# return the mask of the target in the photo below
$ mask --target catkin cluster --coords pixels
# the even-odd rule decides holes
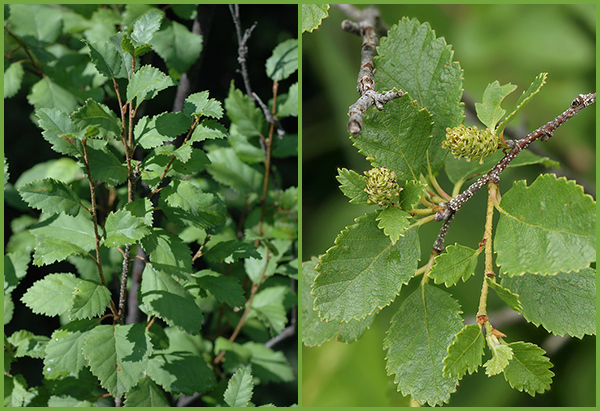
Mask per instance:
[[[479,161],[480,164],[483,163],[483,159],[496,151],[499,143],[499,138],[487,129],[483,130],[478,130],[476,126],[470,127],[466,127],[462,124],[453,128],[447,128],[446,140],[442,142],[442,147],[450,150],[454,157],[459,158],[466,158],[467,161],[474,160]]]
[[[364,172],[366,179],[367,187],[363,190],[369,195],[369,201],[377,204],[383,207],[386,207],[393,203],[398,197],[399,193],[402,189],[397,183],[397,175],[392,171],[383,166],[380,166]]]

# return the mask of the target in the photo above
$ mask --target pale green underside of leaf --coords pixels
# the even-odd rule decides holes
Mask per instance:
[[[500,205],[501,213],[496,232],[494,244],[497,255],[497,264],[501,267],[501,271],[511,276],[527,273],[553,275],[559,272],[578,271],[596,260],[596,205],[591,196],[584,194],[582,187],[564,177],[558,178],[552,174],[540,175],[528,188],[525,181],[517,181],[510,190],[503,195]]]
[[[4,72],[4,98],[10,98],[16,95],[21,86],[22,78],[23,80],[24,70],[22,65],[20,62],[16,62],[10,64]]]
[[[469,178],[475,177],[479,174],[486,173],[505,156],[501,149],[490,156],[485,158],[483,164],[480,164],[476,161],[469,162],[464,159],[457,159],[452,156],[447,157],[445,163],[445,170],[451,182],[455,184]],[[560,164],[547,157],[541,157],[528,150],[524,150],[510,163],[508,167],[514,167],[537,164],[540,164],[548,168],[560,168]]]
[[[346,228],[335,240],[335,245],[322,256],[316,269],[319,273],[315,281],[312,292],[315,297],[315,309],[319,312],[319,316],[326,321],[346,322],[363,319],[391,303],[399,293],[402,285],[407,283],[414,275],[420,256],[417,228],[410,229],[393,247],[389,238],[377,226],[376,217],[378,213],[372,212],[356,219],[356,224]]]
[[[135,101],[135,106],[136,108],[145,100],[153,99],[160,91],[177,84],[171,77],[165,75],[158,69],[148,65],[142,67],[132,75],[127,88],[127,102]]]
[[[144,324],[133,324],[129,325],[100,325],[87,332],[83,347],[83,353],[89,364],[92,372],[100,381],[101,385],[113,396],[118,397],[124,394],[137,384],[143,373],[147,369],[148,357],[152,350],[150,339],[145,330]]]
[[[494,133],[497,124],[502,118],[506,112],[505,110],[501,108],[501,104],[505,98],[515,90],[518,87],[509,83],[501,86],[498,80],[497,80],[487,86],[484,92],[482,102],[475,103],[476,112],[479,119],[483,124],[489,128],[492,133]]]
[[[508,365],[504,370],[505,379],[509,382],[510,386],[520,391],[524,391],[533,397],[537,393],[543,393],[550,388],[554,374],[550,369],[552,364],[548,358],[544,356],[545,351],[534,344],[522,342],[517,342],[509,344],[513,352],[514,356]]]
[[[499,134],[503,131],[506,126],[511,122],[521,109],[523,109],[535,94],[536,94],[541,90],[542,86],[546,84],[547,73],[540,73],[534,80],[531,84],[528,89],[523,92],[519,98],[512,112],[498,125],[497,132]]]
[[[202,323],[203,316],[191,293],[169,275],[157,270],[152,265],[147,264],[144,270],[140,290],[141,304],[144,312],[148,314],[155,315],[162,319],[170,325],[175,326],[193,335],[198,334]]]
[[[266,60],[265,67],[267,76],[273,80],[279,82],[288,78],[292,74],[298,70],[298,39],[287,39],[277,45],[273,51],[273,55]]]
[[[221,105],[221,102],[215,99],[209,98],[209,91],[202,91],[202,92],[191,94],[186,98],[183,111],[186,115],[199,117],[204,116],[219,119],[223,116],[223,109]]]
[[[137,47],[148,44],[150,43],[155,33],[159,30],[163,16],[163,11],[155,9],[146,13],[136,20],[134,24],[133,30],[131,33],[131,39],[136,43],[135,46]]]
[[[140,379],[139,383],[128,392],[124,404],[127,407],[169,407],[170,405],[164,393],[163,392],[154,381],[147,376],[145,376]]]
[[[488,360],[484,365],[486,375],[491,376],[496,375],[502,372],[506,368],[510,361],[513,357],[513,351],[508,345],[502,344],[492,348],[492,359]]]
[[[289,87],[287,95],[284,102],[280,104],[277,104],[277,117],[281,119],[289,116],[298,117],[298,83],[296,82]]]
[[[354,144],[371,163],[373,167],[384,166],[395,172],[400,180],[418,180],[421,173],[427,173],[427,151],[432,141],[431,137],[432,129],[432,118],[428,111],[413,104],[412,97],[408,95],[388,102],[382,112],[372,108],[368,110],[364,118],[364,132],[356,138]]]
[[[513,277],[503,277],[502,285],[518,294],[523,307],[522,313],[526,320],[537,326],[541,325],[548,331],[561,336],[568,334],[574,337],[581,338],[585,335],[596,335],[596,271],[591,268],[585,268],[578,272],[560,273],[554,276],[542,276],[529,274]]]
[[[427,109],[432,115],[433,126],[428,155],[431,167],[434,172],[440,167],[448,151],[441,148],[441,142],[446,138],[446,127],[454,127],[462,123],[464,118],[464,106],[460,101],[462,94],[462,70],[458,62],[452,62],[453,53],[451,46],[447,45],[444,38],[436,38],[435,33],[428,23],[422,24],[416,19],[410,20],[405,17],[388,31],[387,37],[382,38],[380,45],[377,49],[378,55],[374,58],[375,78],[378,91],[390,90],[394,87],[407,93],[418,102],[419,107]],[[388,109],[387,104],[384,111]]]
[[[306,31],[311,32],[318,27],[321,23],[322,19],[328,17],[329,4],[302,4],[302,30],[303,34]]]
[[[485,278],[490,288],[494,290],[496,293],[510,308],[519,313],[522,311],[522,306],[518,294],[513,292],[494,281],[488,277]]]
[[[460,379],[467,373],[472,374],[482,365],[482,357],[484,353],[485,341],[481,328],[478,324],[471,324],[465,326],[455,337],[454,341],[448,348],[448,354],[443,361],[445,365],[443,372],[444,376],[454,377]]]
[[[358,340],[370,326],[374,320],[374,315],[369,316],[363,320],[359,321],[355,320],[347,323],[329,322],[322,321],[318,315],[317,311],[313,310],[314,298],[311,293],[312,286],[315,278],[318,273],[315,269],[319,259],[314,258],[310,261],[304,262],[302,266],[302,339],[305,346],[318,346],[328,341],[333,340],[346,343]]]
[[[388,374],[395,374],[394,382],[398,385],[398,389],[404,396],[411,395],[413,399],[421,404],[438,405],[448,401],[451,393],[455,391],[459,379],[455,377],[444,377],[443,371],[444,367],[443,359],[447,356],[447,350],[456,334],[463,328],[462,321],[460,317],[461,311],[459,304],[448,293],[428,284],[424,284],[406,298],[392,320],[384,341],[384,349],[387,349],[386,368]]]
[[[254,383],[252,379],[251,366],[246,366],[237,370],[230,379],[226,390],[223,397],[226,403],[231,407],[245,407],[249,405],[253,392]]]
[[[151,42],[154,50],[166,63],[168,68],[174,70],[180,74],[187,72],[199,57],[203,47],[203,36],[193,33],[185,26],[175,21],[170,21],[162,30],[155,34]]]
[[[72,216],[76,216],[81,208],[81,201],[73,189],[63,182],[51,178],[47,178],[42,180],[37,180],[27,184],[19,188],[19,192],[24,200],[33,208],[39,209],[48,214],[57,214],[62,212]]]
[[[455,244],[447,247],[445,252],[435,257],[435,263],[429,275],[434,280],[437,285],[443,283],[448,287],[455,285],[461,280],[465,281],[474,274],[475,270],[481,250],[475,250],[459,244]]]
[[[82,352],[83,343],[86,336],[86,332],[92,328],[97,322],[97,320],[85,320],[81,321],[74,321],[61,327],[52,333],[51,339],[46,347],[46,355],[44,359],[44,376],[49,379],[54,379],[70,375],[76,377],[81,369],[87,364]]]
[[[338,175],[336,178],[340,184],[340,189],[345,196],[349,198],[351,204],[364,205],[370,204],[368,195],[365,191],[366,187],[366,182],[365,177],[359,174],[354,171],[343,168],[342,169],[338,168]]]
[[[68,311],[71,306],[74,287],[78,280],[72,273],[56,273],[47,275],[42,279],[35,282],[27,291],[20,300],[35,313],[50,316],[60,315]]]
[[[405,234],[406,230],[410,225],[409,219],[411,218],[410,214],[405,211],[392,206],[391,206],[384,209],[380,210],[376,220],[379,221],[378,228],[382,229],[385,235],[389,237],[393,245],[397,242],[399,238]]]

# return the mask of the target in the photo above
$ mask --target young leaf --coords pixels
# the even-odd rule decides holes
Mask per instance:
[[[377,227],[384,231],[385,235],[389,237],[394,246],[400,237],[404,235],[407,229],[410,225],[409,219],[411,214],[392,206],[380,211],[376,219],[379,222]]]
[[[145,236],[151,233],[151,231],[142,218],[133,216],[132,213],[124,209],[121,209],[114,212],[110,212],[106,219],[105,228],[105,236],[104,245],[108,247],[119,247],[128,244],[134,244]]]
[[[424,194],[427,187],[427,184],[414,180],[410,180],[405,182],[402,190],[399,195],[399,205],[401,209],[409,211],[413,209],[420,200],[421,196]]]
[[[4,99],[10,98],[17,94],[18,90],[20,89],[24,73],[24,70],[21,62],[16,62],[10,64],[4,72]]]
[[[333,340],[344,342],[352,342],[358,340],[371,325],[376,315],[369,316],[363,320],[359,321],[354,320],[347,323],[327,322],[321,321],[318,315],[317,311],[313,310],[314,297],[311,293],[312,286],[315,278],[318,273],[315,269],[319,259],[314,258],[310,261],[304,262],[302,266],[302,339],[305,346],[318,346],[328,341]]]
[[[175,326],[193,335],[198,334],[202,323],[203,316],[193,297],[188,290],[187,290],[169,275],[158,270],[150,264],[146,264],[143,274],[142,281],[140,288],[141,306],[144,312],[150,315],[155,315],[162,319],[170,325]]]
[[[219,101],[208,97],[210,92],[206,91],[201,92],[192,94],[186,98],[183,111],[186,115],[192,117],[192,116],[199,117],[204,116],[219,119],[223,116],[223,109]]]
[[[340,184],[340,189],[346,197],[350,198],[350,203],[360,205],[368,205],[368,195],[365,191],[366,187],[366,182],[365,177],[351,170],[343,168],[342,169],[338,168],[338,175],[336,178]]]
[[[456,285],[461,278],[465,281],[474,274],[475,270],[481,250],[474,250],[459,244],[455,244],[447,247],[445,252],[435,257],[435,263],[429,275],[434,280],[436,284],[444,283],[448,287]]]
[[[152,99],[161,91],[177,84],[171,77],[164,75],[161,71],[154,67],[147,65],[142,67],[132,75],[127,88],[127,102],[135,101],[134,107],[137,109],[142,102],[142,101]]]
[[[151,42],[154,50],[165,62],[168,68],[180,74],[187,72],[190,68],[198,59],[202,50],[203,44],[203,36],[193,33],[185,26],[175,21],[166,24],[164,28],[155,34]]]
[[[71,320],[76,320],[87,319],[99,316],[103,314],[110,303],[111,299],[111,294],[108,288],[101,284],[93,281],[79,279],[76,283],[72,295],[72,304],[69,312]]]
[[[591,196],[584,194],[582,187],[564,177],[558,178],[552,174],[540,175],[528,188],[525,181],[517,181],[510,190],[503,195],[500,205],[501,215],[498,224],[494,242],[498,266],[510,276],[520,275],[526,272],[534,274],[553,275],[559,272],[577,271],[588,266],[592,262],[596,260],[596,252],[595,248],[596,206]]]
[[[541,90],[542,86],[546,84],[547,73],[540,73],[534,80],[527,90],[522,93],[517,102],[514,109],[505,119],[502,123],[498,125],[497,134],[500,134],[504,129],[513,119],[516,115],[531,99],[531,98]]]
[[[328,17],[329,4],[302,4],[302,30],[303,34],[306,31],[311,32],[318,27],[321,23],[322,19]]]
[[[53,332],[46,348],[46,354],[44,360],[44,376],[48,379],[55,379],[64,377],[70,375],[76,377],[81,369],[87,364],[82,352],[83,343],[86,336],[86,332],[93,328],[98,323],[96,318],[91,320],[73,321],[59,328]]]
[[[228,96],[225,100],[225,108],[227,115],[233,123],[237,124],[241,133],[249,137],[261,135],[264,124],[264,116],[261,110],[255,106],[251,98],[234,87],[234,84],[232,80]]]
[[[522,309],[521,303],[519,299],[519,295],[514,293],[508,289],[502,286],[488,277],[485,278],[490,288],[494,290],[496,293],[510,308],[519,313],[521,313]]]
[[[395,87],[407,93],[418,101],[419,108],[426,108],[432,116],[433,126],[430,132],[432,136],[428,149],[428,155],[432,171],[436,171],[441,165],[447,153],[440,145],[446,137],[446,128],[458,126],[464,120],[464,106],[460,101],[462,94],[462,70],[458,62],[452,62],[453,53],[451,46],[447,45],[444,38],[436,38],[435,33],[428,23],[422,24],[416,19],[410,20],[405,17],[389,30],[387,36],[381,39],[378,54],[374,60],[376,85],[379,90],[390,90]],[[406,123],[403,129],[407,128]],[[412,179],[419,179],[411,176]]]
[[[453,377],[460,379],[467,373],[472,374],[482,365],[482,357],[484,353],[485,341],[481,328],[478,324],[471,324],[465,326],[455,337],[453,342],[448,348],[448,355],[444,358],[443,363],[445,364],[443,372],[444,376]]]
[[[267,59],[265,66],[266,68],[266,73],[268,77],[275,81],[280,82],[285,79],[298,70],[298,39],[288,39],[277,45],[273,51],[273,55]]]
[[[360,151],[360,153],[366,156],[373,166],[383,165],[396,173],[400,180],[418,180],[421,173],[427,173],[427,152],[432,142],[432,115],[425,109],[420,109],[412,100],[410,95],[406,94],[400,98],[390,101],[384,111],[372,110],[368,111],[364,119],[365,128],[361,136],[357,137],[354,144]]]
[[[477,115],[480,121],[489,128],[492,133],[495,134],[496,126],[506,112],[505,110],[501,108],[501,104],[505,98],[515,90],[516,90],[517,86],[510,84],[511,83],[501,86],[497,80],[487,86],[484,92],[482,103],[476,102],[475,105]]]
[[[242,307],[245,302],[244,291],[240,283],[235,277],[222,275],[222,274],[209,270],[203,270],[194,274],[193,274],[200,289],[208,291],[215,299],[221,302],[224,302],[232,307]]]
[[[131,38],[133,41],[136,48],[150,43],[155,33],[159,30],[163,16],[163,12],[157,9],[153,9],[139,18],[139,19],[135,21],[131,34]]]
[[[48,108],[46,109],[41,109],[36,111],[35,114],[39,119],[38,124],[43,130],[42,134],[45,140],[52,144],[52,149],[61,154],[70,155],[75,156],[79,154],[74,144],[66,139],[62,138],[63,135],[76,133],[78,130],[73,123],[69,116],[65,113],[57,109]]]
[[[348,322],[352,320],[360,320],[390,304],[399,293],[402,286],[412,278],[420,257],[417,229],[408,230],[394,246],[390,240],[377,226],[376,217],[378,213],[374,212],[357,218],[356,223],[342,231],[335,241],[335,246],[329,249],[325,255],[321,257],[320,262],[316,269],[319,273],[313,286],[313,294],[315,298],[315,308],[325,321]]]
[[[167,391],[178,394],[192,395],[196,392],[202,393],[208,391],[216,385],[214,373],[202,356],[183,351],[168,350],[155,353],[149,360],[147,374]]]
[[[537,326],[541,325],[548,331],[561,336],[568,334],[579,339],[586,335],[596,335],[596,318],[594,314],[596,310],[596,271],[591,268],[585,268],[578,272],[560,273],[554,276],[540,276],[528,274],[520,276],[502,278],[502,285],[518,294],[523,307],[522,312],[526,320]]]
[[[112,138],[118,138],[121,133],[121,121],[117,118],[116,114],[105,105],[97,102],[91,99],[87,99],[84,105],[71,114],[71,118],[76,127],[83,129],[87,127],[97,125],[108,132]]]
[[[120,397],[137,384],[141,376],[147,369],[148,357],[152,350],[150,338],[146,332],[144,324],[132,324],[128,325],[100,325],[87,332],[82,351],[90,366],[92,373],[100,380],[100,384],[113,396]]]
[[[254,386],[250,366],[245,366],[238,369],[230,379],[226,391],[225,389],[224,398],[225,402],[231,407],[245,407],[249,406],[253,391]]]
[[[51,178],[41,180],[37,180],[20,187],[19,191],[23,199],[33,208],[39,209],[48,214],[58,214],[62,212],[68,215],[77,216],[82,206],[81,201],[73,189],[65,183]]]
[[[548,358],[544,356],[545,351],[534,344],[522,342],[517,342],[509,344],[513,352],[514,356],[504,370],[504,375],[511,387],[520,391],[524,391],[533,397],[537,393],[543,393],[550,388],[554,374],[550,369],[552,364]]]
[[[191,278],[192,264],[191,251],[177,236],[161,228],[153,228],[152,233],[141,240],[142,246],[148,255],[154,269],[164,271],[165,273],[173,275],[176,279],[187,278]]]
[[[78,280],[72,273],[57,273],[47,275],[42,279],[35,282],[27,291],[20,300],[35,313],[50,316],[60,315],[66,312],[71,308],[72,302],[72,295]]]
[[[490,376],[499,374],[499,373],[503,372],[513,357],[513,353],[512,349],[509,345],[501,344],[492,347],[492,353],[493,357],[484,364],[486,375]]]
[[[448,401],[451,393],[455,391],[459,379],[455,377],[445,377],[443,372],[444,366],[443,360],[447,355],[447,349],[454,337],[462,328],[461,312],[459,304],[448,293],[428,284],[424,284],[406,298],[392,319],[384,341],[384,349],[388,349],[386,358],[387,362],[386,367],[388,374],[396,374],[394,381],[398,385],[398,389],[404,396],[411,395],[412,399],[422,404],[437,405]]]
[[[155,382],[147,376],[143,376],[140,380],[139,383],[128,392],[124,403],[125,407],[169,407],[170,405],[165,394]]]

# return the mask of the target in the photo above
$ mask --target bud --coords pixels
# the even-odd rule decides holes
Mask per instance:
[[[497,150],[499,142],[499,138],[490,132],[489,129],[483,130],[478,130],[476,126],[470,127],[466,127],[462,124],[454,128],[447,128],[446,140],[442,142],[442,147],[449,149],[455,158],[466,158],[466,161],[475,160],[482,164],[484,158],[492,154]]]
[[[402,189],[396,182],[397,175],[392,171],[383,166],[380,166],[364,172],[366,179],[367,187],[363,190],[369,195],[369,201],[377,204],[383,207],[386,207],[393,203],[398,197],[399,193]]]

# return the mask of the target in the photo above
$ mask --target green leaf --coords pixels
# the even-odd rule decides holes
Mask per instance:
[[[257,193],[262,189],[263,181],[263,177],[262,173],[241,161],[232,148],[218,148],[210,151],[208,154],[211,164],[206,166],[208,171],[216,181],[233,189],[243,194],[250,193]]]
[[[100,41],[88,43],[84,40],[81,40],[88,45],[89,49],[90,58],[96,69],[100,74],[110,79],[113,78],[128,78],[129,76],[128,70],[131,68],[131,57],[129,57],[129,62],[122,51],[117,48],[113,41]]]
[[[509,83],[501,86],[497,80],[487,86],[484,92],[482,102],[475,103],[477,115],[480,121],[489,128],[492,133],[495,134],[497,124],[502,118],[506,112],[505,110],[501,108],[501,104],[505,98],[515,90],[518,87]]]
[[[186,98],[183,111],[186,115],[191,116],[199,117],[203,116],[216,118],[218,119],[223,116],[223,109],[220,101],[208,97],[210,93],[207,91],[192,94]]]
[[[9,324],[11,321],[13,317],[14,311],[14,303],[12,299],[12,295],[9,293],[5,292],[4,297],[4,318],[3,316],[4,321],[4,325]],[[5,364],[9,364],[6,361],[5,359]]]
[[[128,391],[124,404],[126,407],[169,407],[170,405],[165,394],[155,382],[147,376],[143,376],[137,385]]]
[[[261,135],[264,124],[264,116],[261,110],[257,107],[255,105],[251,98],[234,87],[234,84],[232,80],[228,96],[225,100],[225,107],[227,114],[231,121],[239,127],[239,132],[249,137]]]
[[[250,366],[245,366],[237,370],[233,375],[228,382],[228,385],[223,397],[225,402],[231,407],[246,407],[250,405],[250,402],[253,392],[254,385]]]
[[[192,269],[191,252],[189,248],[175,235],[163,229],[157,228],[153,228],[152,234],[145,237],[141,241],[142,245],[155,269],[160,270],[172,275],[176,278],[188,278],[191,274]]]
[[[81,201],[73,189],[68,185],[60,181],[50,178],[42,180],[37,180],[27,184],[19,188],[19,192],[24,200],[33,208],[39,209],[48,214],[58,214],[62,212],[72,216],[77,216],[82,206]]]
[[[53,44],[61,34],[63,25],[63,14],[60,10],[49,5],[35,4],[10,4],[10,15],[8,19],[12,33],[18,36],[25,37],[33,37],[34,41],[42,45]]]
[[[287,95],[282,95],[281,98],[285,100],[281,103],[278,100],[277,109],[277,117],[281,119],[289,116],[298,117],[298,83],[296,82],[290,86]]]
[[[166,62],[167,66],[170,70],[174,70],[178,73],[186,73],[190,68],[198,59],[203,47],[203,36],[191,32],[187,27],[175,21],[171,21],[162,30],[155,34],[152,43],[153,48],[160,57]]]
[[[488,277],[485,278],[490,288],[494,290],[499,297],[512,309],[520,314],[522,311],[522,307],[521,303],[519,299],[519,295],[514,293],[508,289],[502,286]]]
[[[273,331],[272,335],[279,335],[284,328],[287,322],[287,317],[284,305],[284,300],[288,287],[284,286],[276,286],[263,289],[260,290],[255,296],[251,304],[252,311],[250,313],[249,317],[251,318],[255,316],[268,327]]]
[[[257,248],[250,244],[235,240],[229,240],[220,242],[211,247],[204,255],[207,260],[214,263],[223,262],[229,264],[240,259],[253,258],[261,258],[260,254],[257,252]]]
[[[41,109],[36,111],[35,114],[39,119],[37,124],[44,130],[42,134],[45,140],[52,144],[52,149],[61,154],[77,156],[79,153],[72,141],[62,138],[63,135],[76,133],[78,130],[75,126],[70,118],[66,113],[54,108],[48,108],[46,109]]]
[[[116,186],[126,181],[127,177],[127,170],[124,164],[111,151],[98,149],[88,146],[87,148],[90,170],[92,179]]]
[[[190,117],[182,113],[164,113],[150,118],[146,116],[139,120],[134,129],[134,135],[136,142],[146,149],[156,148],[166,142],[174,139],[179,135],[188,131],[190,127],[191,123]]]
[[[445,252],[435,257],[435,263],[429,275],[434,280],[437,285],[443,283],[448,287],[456,285],[461,278],[465,281],[476,272],[475,270],[481,250],[474,250],[468,247],[456,243],[453,245],[447,246]]]
[[[196,392],[203,393],[208,391],[216,385],[216,381],[213,370],[209,366],[203,357],[190,353],[178,351],[163,351],[154,354],[150,359],[148,365],[148,376],[162,386],[166,391],[178,394],[192,395]]]
[[[220,302],[224,302],[232,307],[242,307],[245,303],[244,290],[239,282],[236,278],[218,273],[211,270],[203,270],[193,275],[200,288],[209,292],[214,298]]]
[[[520,110],[524,108],[527,103],[531,100],[531,98],[541,90],[542,86],[546,84],[547,73],[540,73],[534,80],[527,90],[522,93],[517,102],[513,110],[506,118],[502,123],[498,125],[497,132],[499,134],[503,131],[505,127],[509,124]]]
[[[409,211],[413,209],[417,203],[419,203],[421,197],[425,192],[428,185],[419,181],[414,180],[410,180],[405,182],[402,190],[399,195],[399,205],[401,209]]]
[[[8,339],[9,343],[14,346],[12,354],[14,358],[28,357],[40,359],[45,357],[45,348],[50,338],[46,336],[35,336],[32,332],[21,330],[13,333]]]
[[[133,41],[136,48],[145,45],[150,44],[151,41],[156,32],[160,29],[161,22],[163,18],[163,12],[157,9],[153,9],[148,12],[135,21],[130,37]]]
[[[447,45],[444,38],[436,38],[435,33],[428,23],[422,24],[415,19],[404,18],[389,30],[387,37],[382,38],[378,50],[378,56],[374,58],[376,86],[380,90],[390,90],[395,87],[407,93],[417,100],[419,108],[426,108],[432,116],[433,126],[430,132],[432,136],[428,148],[428,156],[432,171],[434,172],[441,166],[448,151],[441,148],[441,143],[446,137],[446,128],[456,126],[462,123],[464,118],[464,106],[460,101],[462,94],[462,70],[458,62],[452,62],[453,53],[451,46]],[[419,164],[427,164],[423,160],[419,158]],[[390,108],[386,105],[384,112]],[[407,128],[405,123],[403,130]],[[410,177],[415,180],[419,178]]]
[[[72,305],[73,292],[78,280],[72,273],[56,273],[47,275],[42,279],[35,282],[22,297],[21,301],[36,314],[42,314],[48,316],[52,316],[61,315],[69,310]]]
[[[219,139],[227,137],[227,132],[224,126],[223,126],[214,120],[210,119],[204,119],[198,124],[194,130],[190,139],[191,142],[198,142],[203,141],[209,139]],[[237,127],[234,123],[230,128]]]
[[[108,288],[97,282],[80,279],[76,283],[72,295],[72,305],[69,312],[71,320],[78,320],[91,318],[101,316],[109,305],[111,301],[111,294]]]
[[[408,230],[394,246],[390,240],[377,226],[376,219],[377,213],[373,212],[360,217],[355,220],[357,224],[348,227],[339,234],[335,241],[335,246],[329,249],[325,255],[320,257],[320,262],[316,269],[319,273],[313,286],[313,294],[315,298],[315,307],[320,317],[327,321],[347,322],[362,319],[391,303],[399,293],[402,285],[407,283],[414,275],[420,256],[417,229]]]
[[[12,292],[19,284],[22,279],[26,276],[28,267],[31,260],[29,251],[18,251],[5,254],[4,257],[4,287],[5,295]]]
[[[371,163],[373,167],[384,166],[395,172],[400,180],[418,180],[421,173],[427,173],[427,152],[433,141],[430,137],[432,132],[432,115],[425,109],[420,109],[408,94],[394,100],[386,104],[385,108],[382,112],[371,108],[364,117],[364,132],[356,138],[354,144]]]
[[[298,70],[298,39],[288,39],[278,44],[273,51],[272,56],[267,59],[265,66],[267,76],[273,80],[279,82],[285,79]]]
[[[85,334],[98,323],[97,319],[90,320],[74,321],[61,327],[54,331],[46,347],[46,354],[44,358],[44,376],[48,379],[55,379],[64,377],[70,375],[76,377],[81,369],[87,364],[82,351],[84,340],[88,334]]]
[[[455,391],[459,380],[455,377],[445,377],[443,373],[444,365],[443,360],[447,355],[447,349],[456,334],[463,328],[460,316],[461,312],[459,304],[448,293],[428,284],[424,284],[407,297],[392,319],[384,341],[384,349],[388,349],[386,369],[389,374],[396,374],[394,382],[398,385],[398,389],[404,396],[411,395],[412,399],[422,404],[437,405],[448,401],[451,393]]]
[[[365,191],[366,187],[366,182],[365,177],[351,170],[337,168],[338,174],[336,178],[340,184],[340,189],[346,197],[350,198],[350,203],[360,205],[369,205],[369,199],[368,195]]]
[[[522,276],[502,278],[502,285],[519,295],[519,299],[523,307],[522,312],[526,320],[537,326],[541,325],[548,331],[561,336],[568,334],[579,339],[586,335],[596,335],[596,317],[589,313],[595,313],[596,307],[596,271],[591,268],[585,268],[578,272],[560,273],[554,276],[539,276],[528,274]]]
[[[385,235],[389,237],[394,246],[400,237],[403,236],[410,225],[409,218],[411,217],[410,214],[395,207],[387,207],[387,208],[380,210],[376,220],[379,221],[378,227],[384,231]]]
[[[511,387],[520,391],[524,391],[533,397],[537,393],[542,393],[550,389],[554,373],[549,369],[553,366],[548,358],[543,355],[545,351],[534,344],[522,342],[516,342],[509,344],[513,352],[514,356],[508,365],[504,370],[504,375]]]
[[[71,93],[53,81],[47,76],[45,76],[32,86],[30,94],[27,97],[28,102],[37,110],[44,108],[55,108],[62,112],[69,113],[73,111],[78,105],[77,98]]]
[[[134,217],[141,218],[146,226],[152,227],[153,222],[153,205],[150,199],[146,198],[141,198],[125,205],[125,209],[130,212]]]
[[[294,380],[294,373],[283,352],[281,351],[275,351],[267,347],[263,344],[250,341],[242,345],[246,349],[251,353],[250,361],[254,376],[259,379],[261,383],[276,382],[290,382]]]
[[[492,353],[493,357],[484,364],[486,375],[490,376],[499,374],[499,373],[503,372],[513,357],[513,353],[512,349],[509,345],[501,344],[500,345],[492,346]]]
[[[444,376],[452,377],[460,379],[467,373],[472,374],[482,365],[482,357],[484,353],[485,341],[481,328],[478,324],[471,324],[465,326],[455,337],[453,342],[448,348],[448,355],[444,358],[443,363],[445,364],[443,372]]]
[[[226,209],[222,200],[213,194],[203,192],[201,188],[196,184],[190,181],[176,180],[172,180],[170,184],[162,190],[160,201],[163,211],[170,221],[177,224],[186,225],[193,225],[204,229],[208,229],[219,226],[225,223],[226,217]]]
[[[104,245],[108,247],[119,247],[128,244],[133,244],[152,232],[145,222],[143,218],[134,216],[133,217],[132,213],[124,209],[121,209],[114,212],[109,213],[106,219],[105,228],[105,236]]]
[[[143,274],[140,290],[141,304],[144,312],[149,315],[155,315],[163,320],[168,324],[179,328],[193,335],[198,334],[202,325],[203,316],[192,295],[180,284],[169,275],[158,270],[150,264],[146,264]]]
[[[347,323],[327,322],[321,321],[318,315],[317,311],[313,310],[314,298],[311,291],[314,280],[318,273],[315,269],[319,259],[314,258],[310,261],[304,262],[302,266],[302,340],[305,346],[317,346],[331,340],[343,342],[352,342],[358,340],[370,326],[374,319],[374,315],[368,316],[366,319],[359,321],[354,320]]]
[[[16,62],[10,64],[4,72],[4,98],[6,99],[15,96],[20,89],[24,73],[24,70],[20,62]]]
[[[164,75],[161,71],[154,67],[147,65],[145,65],[132,75],[127,88],[127,102],[135,101],[134,107],[137,109],[142,102],[142,101],[152,99],[161,91],[177,84],[171,77]]]
[[[89,363],[92,373],[100,380],[100,384],[113,396],[120,397],[137,384],[142,375],[147,369],[148,357],[152,350],[150,342],[150,338],[146,332],[144,324],[133,324],[129,325],[100,325],[89,331],[83,345],[83,354]]]
[[[302,4],[302,32],[308,31],[311,32],[318,27],[321,23],[322,19],[328,17],[329,4]]]
[[[445,171],[451,181],[455,184],[483,173],[486,173],[504,157],[504,153],[499,149],[497,152],[484,159],[482,165],[474,161],[468,162],[464,159],[457,159],[452,156],[448,156],[445,162]],[[528,150],[520,151],[518,156],[509,164],[509,168],[536,164],[540,164],[547,168],[560,168],[560,163],[554,161],[547,157],[541,157]]]
[[[117,118],[116,114],[105,105],[97,102],[91,99],[87,99],[84,105],[76,111],[71,114],[71,118],[76,126],[83,130],[87,127],[96,125],[111,133],[111,138],[116,138],[120,136],[121,132],[121,121]]]
[[[266,244],[270,247],[260,246],[257,249],[260,258],[249,258],[244,261],[244,266],[247,276],[251,279],[254,284],[259,284],[264,273],[265,278],[274,274],[276,271],[279,262],[290,249],[292,245],[292,241],[285,239],[275,239]],[[267,264],[267,253],[269,253],[270,257]],[[267,266],[265,269],[265,263]]]
[[[498,266],[510,276],[520,275],[526,272],[545,275],[563,272],[578,271],[596,260],[596,237],[595,233],[596,221],[596,205],[591,196],[584,194],[582,187],[564,177],[558,178],[552,174],[540,175],[528,188],[525,181],[517,181],[509,191],[504,194],[500,203],[501,215],[498,224],[494,242]]]

